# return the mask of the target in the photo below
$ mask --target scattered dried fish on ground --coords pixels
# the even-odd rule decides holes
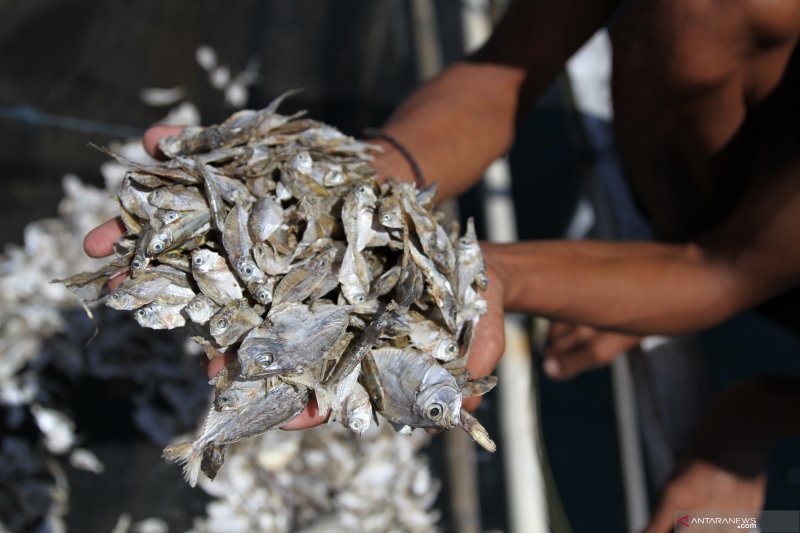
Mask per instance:
[[[461,408],[464,392],[485,393],[495,381],[472,382],[465,367],[475,326],[486,305],[478,291],[486,287],[486,273],[471,221],[463,238],[455,226],[446,232],[431,204],[436,189],[419,191],[413,184],[391,181],[379,184],[370,163],[372,147],[298,113],[286,117],[276,110],[290,91],[261,111],[241,110],[217,126],[188,128],[179,135],[162,139],[159,147],[168,159],[164,163],[140,164],[107,152],[128,168],[117,196],[127,232],[117,244],[117,258],[96,272],[79,274],[62,282],[81,297],[131,311],[141,326],[157,329],[189,328],[210,357],[236,352],[237,360],[215,379],[215,401],[196,440],[167,447],[164,457],[185,464],[186,479],[194,486],[201,470],[212,479],[222,464],[229,444],[276,427],[295,417],[314,394],[321,409],[356,433],[362,434],[376,412],[403,433],[415,428],[462,428],[487,450],[494,451],[494,444],[479,423]],[[105,282],[122,272],[130,277],[108,294]]]

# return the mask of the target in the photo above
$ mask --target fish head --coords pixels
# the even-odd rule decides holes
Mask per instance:
[[[372,413],[371,409],[357,409],[345,415],[345,424],[350,430],[359,435],[363,435],[370,427],[372,419]]]
[[[266,305],[270,304],[273,300],[273,290],[267,284],[263,283],[255,283],[249,288],[253,289],[250,291],[254,298],[259,304]]]
[[[133,278],[139,275],[145,270],[149,262],[148,257],[143,253],[136,253],[131,260],[130,267]]]
[[[166,210],[159,213],[161,222],[165,225],[171,224],[175,222],[180,218],[180,214],[176,211],[170,210]]]
[[[244,341],[238,350],[237,355],[241,368],[241,376],[248,378],[259,376],[264,376],[277,373],[276,368],[276,356],[279,348],[273,340],[258,337],[254,337]]]
[[[402,215],[399,210],[391,210],[380,213],[380,221],[382,225],[388,228],[402,228]]]
[[[377,197],[375,192],[373,188],[368,184],[362,183],[356,187],[354,192],[357,202],[360,206],[373,207],[377,201]]]
[[[157,255],[163,252],[168,248],[171,243],[171,236],[166,232],[160,232],[155,234],[149,242],[146,249],[149,255]]]
[[[263,275],[256,265],[252,260],[245,258],[241,258],[236,263],[235,268],[245,283],[263,281]]]
[[[462,397],[460,390],[448,383],[439,383],[422,390],[417,395],[414,406],[415,413],[437,427],[448,429],[457,426],[459,422]]]
[[[214,397],[214,410],[221,411],[238,410],[253,402],[266,392],[262,380],[255,381],[234,381],[229,387],[216,391]]]
[[[211,251],[206,249],[199,249],[192,252],[192,269],[197,272],[202,273],[207,273],[213,266],[215,254]]]
[[[313,164],[313,160],[308,152],[303,151],[291,158],[289,164],[292,169],[296,170],[305,174],[310,174],[312,170]]]
[[[136,299],[130,294],[121,290],[115,290],[108,294],[106,301],[107,306],[117,310],[132,309],[136,307]]]
[[[210,332],[212,336],[217,337],[224,334],[232,325],[233,317],[232,311],[225,311],[219,313],[210,320]]]
[[[459,355],[459,348],[457,343],[449,336],[445,336],[437,342],[435,350],[435,358],[440,361],[451,361]]]
[[[152,324],[157,321],[158,318],[156,309],[153,306],[149,305],[148,306],[142,307],[138,309],[134,312],[134,317],[139,324],[143,327],[148,327]]]

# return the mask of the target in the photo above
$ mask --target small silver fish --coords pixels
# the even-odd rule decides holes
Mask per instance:
[[[204,294],[197,294],[186,306],[185,310],[190,319],[194,322],[201,325],[206,323],[220,310],[220,306]]]
[[[208,205],[203,196],[196,187],[177,185],[171,185],[164,187],[160,187],[150,192],[147,198],[150,205],[164,210],[179,211],[187,211],[208,209]]]
[[[239,300],[234,300],[226,304],[209,322],[209,329],[212,336],[220,346],[228,346],[236,343],[249,331],[259,325],[262,321],[260,315],[253,310],[243,298]]]
[[[381,415],[394,424],[416,427],[449,429],[459,425],[461,408],[462,396],[455,378],[432,358],[414,349],[382,348],[372,352],[379,370],[385,393],[385,405]]]
[[[284,384],[278,384],[262,396],[256,398],[238,409],[218,410],[213,406],[207,416],[200,435],[195,441],[176,444],[164,449],[163,457],[169,461],[184,464],[184,476],[191,486],[196,486],[205,452],[209,447],[230,444],[246,438],[260,434],[288,422],[303,410],[309,399],[308,389],[304,387],[295,387]]]
[[[233,300],[239,300],[243,298],[242,287],[228,267],[227,263],[223,257],[209,249],[200,249],[192,252],[192,272],[200,290],[219,305],[224,305]]]
[[[173,329],[185,325],[185,317],[180,313],[186,304],[170,306],[154,303],[137,309],[134,313],[134,317],[140,326],[153,329]]]
[[[252,330],[244,339],[237,353],[244,377],[256,377],[286,373],[299,373],[318,364],[344,333],[349,323],[350,307],[329,305],[310,307],[303,304],[287,302],[278,306],[273,307],[262,325]]]
[[[147,243],[146,251],[148,256],[151,257],[168,251],[178,247],[196,235],[200,234],[207,230],[210,214],[208,210],[197,210],[188,212],[173,219],[170,223],[166,224],[157,231]]]

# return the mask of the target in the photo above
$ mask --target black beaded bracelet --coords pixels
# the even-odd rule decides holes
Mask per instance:
[[[362,133],[368,138],[375,138],[384,140],[394,147],[404,157],[411,167],[416,185],[421,190],[425,189],[427,185],[420,167],[415,159],[407,149],[393,136],[378,128],[365,128]]]

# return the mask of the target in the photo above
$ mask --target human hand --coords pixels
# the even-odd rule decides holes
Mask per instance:
[[[470,349],[470,354],[466,366],[472,380],[492,374],[504,352],[505,346],[504,313],[503,295],[504,291],[501,278],[491,263],[491,255],[482,242],[486,264],[486,271],[489,281],[486,289],[482,294],[487,304],[487,314],[481,317],[477,327],[474,341]],[[481,396],[464,398],[462,405],[464,409],[471,411],[476,410],[481,401]]]
[[[125,227],[120,217],[116,217],[91,230],[84,238],[84,251],[91,257],[98,258],[107,257],[113,253],[113,245],[125,232]],[[183,127],[159,125],[146,130],[142,140],[145,150],[152,156],[158,159],[163,159],[163,155],[158,148],[158,141],[165,136],[178,134],[182,131]],[[109,288],[113,289],[123,282],[127,275],[122,275],[110,280],[108,284]]]
[[[665,487],[649,523],[642,533],[665,533],[673,531],[675,511],[709,510],[718,511],[757,512],[761,510],[764,503],[766,484],[766,477],[763,472],[753,477],[749,477],[731,472],[704,460],[694,460],[678,471]]]
[[[589,326],[554,321],[550,327],[547,346],[544,352],[544,371],[553,380],[567,380],[582,372],[608,364],[620,355],[637,345],[642,337],[613,332],[598,330]]]

